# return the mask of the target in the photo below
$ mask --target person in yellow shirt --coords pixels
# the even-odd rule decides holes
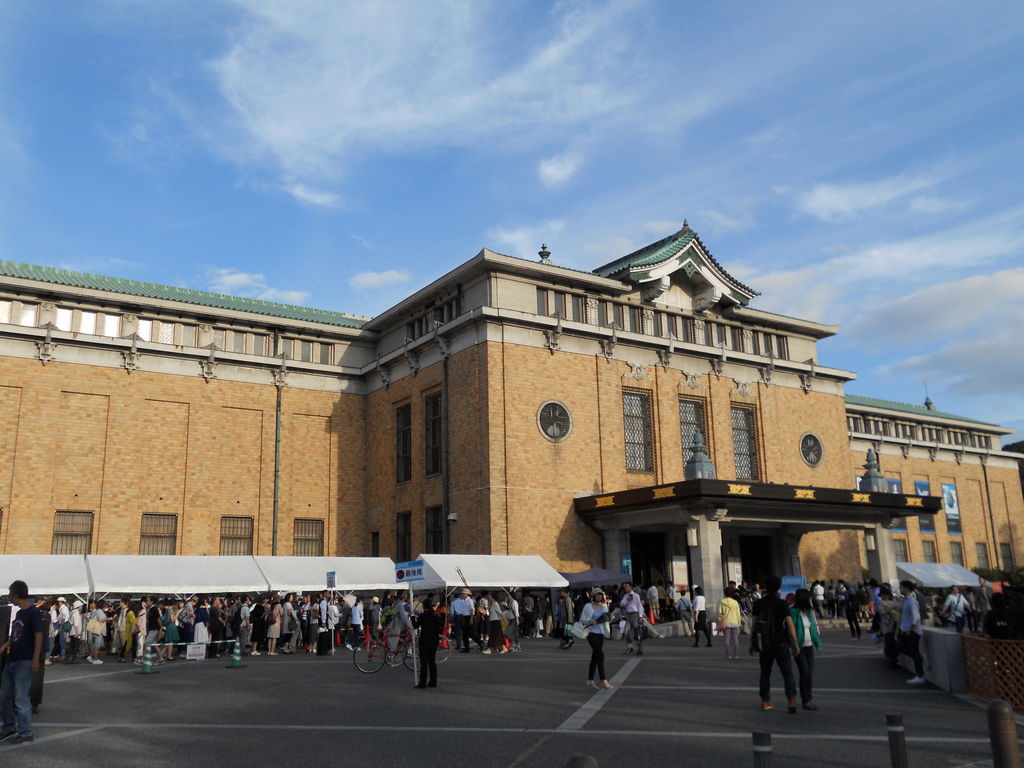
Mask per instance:
[[[739,637],[741,622],[741,615],[739,603],[736,599],[736,592],[734,588],[730,587],[726,589],[725,596],[720,602],[718,616],[718,625],[724,636],[725,654],[727,659],[737,659],[739,651]]]
[[[123,615],[123,622],[121,622],[121,628],[123,644],[119,660],[122,664],[128,661],[133,661],[135,657],[135,641],[138,630],[138,620],[135,612],[125,599],[121,599],[121,611]]]

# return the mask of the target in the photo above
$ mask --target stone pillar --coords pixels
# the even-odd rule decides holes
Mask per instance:
[[[709,612],[715,610],[724,593],[723,573],[721,557],[722,537],[718,511],[696,515],[690,525],[697,532],[697,547],[690,547],[690,562],[692,578],[691,586],[698,585],[703,588]]]
[[[774,569],[780,578],[787,575],[798,576],[802,574],[799,556],[799,546],[801,535],[788,532],[786,525],[774,536],[775,548]]]
[[[867,551],[868,569],[873,577],[878,579],[880,583],[889,583],[894,585],[898,583],[898,578],[892,534],[891,530],[877,524],[865,532],[866,537],[873,537],[875,545],[873,550],[868,546]]]
[[[621,554],[629,554],[629,548],[628,531],[616,528],[603,531],[604,566],[607,570],[618,572],[622,569]]]

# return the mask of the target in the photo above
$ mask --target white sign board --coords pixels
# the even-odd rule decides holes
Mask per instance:
[[[424,564],[423,560],[415,560],[396,563],[395,568],[395,577],[397,582],[406,582],[419,581],[424,579]]]
[[[197,661],[204,660],[206,655],[206,645],[203,643],[191,643],[187,645],[186,660],[191,661]]]

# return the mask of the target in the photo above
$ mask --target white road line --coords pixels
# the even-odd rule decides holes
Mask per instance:
[[[174,729],[203,730],[269,730],[359,732],[389,732],[402,731],[452,733],[484,733],[581,735],[591,738],[599,736],[645,736],[694,739],[750,739],[750,731],[713,732],[705,731],[646,731],[633,729],[627,730],[588,730],[578,729],[466,727],[455,726],[347,725],[302,725],[271,723],[262,724],[244,723],[119,723],[106,724],[88,723],[35,723],[36,728],[74,728],[92,730],[125,728],[155,730]],[[773,740],[817,740],[871,742],[888,743],[887,735],[822,734],[802,732],[798,733],[772,733]],[[988,737],[960,737],[908,736],[905,740],[909,743],[990,744]],[[35,743],[40,743],[44,739],[37,739]]]
[[[0,756],[9,749],[24,748],[29,748],[36,745],[77,736],[87,733],[102,730],[109,726],[99,725],[94,726],[79,728],[75,730],[67,731],[63,731],[42,737],[35,737],[32,742],[22,744],[5,746],[0,744]]]
[[[712,686],[668,685],[628,685],[622,687],[627,690],[671,690],[706,691],[755,692],[759,689],[755,686]],[[896,689],[831,688],[821,688],[815,687],[814,693],[854,693],[877,694],[945,694],[942,689],[922,689],[918,688]]]
[[[615,688],[610,689],[603,689],[597,692],[574,713],[560,725],[557,730],[561,731],[582,729],[592,716],[598,712],[614,693]],[[639,658],[632,658],[626,661],[610,682],[616,688],[623,683],[641,661]]]

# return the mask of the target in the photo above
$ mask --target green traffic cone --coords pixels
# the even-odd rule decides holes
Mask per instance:
[[[239,639],[236,638],[234,643],[231,663],[225,667],[231,669],[236,668],[243,668],[248,666],[242,663],[242,653]]]
[[[144,652],[142,668],[135,674],[142,674],[146,675],[153,674],[159,674],[159,672],[153,668],[153,656],[151,647],[147,645]]]

